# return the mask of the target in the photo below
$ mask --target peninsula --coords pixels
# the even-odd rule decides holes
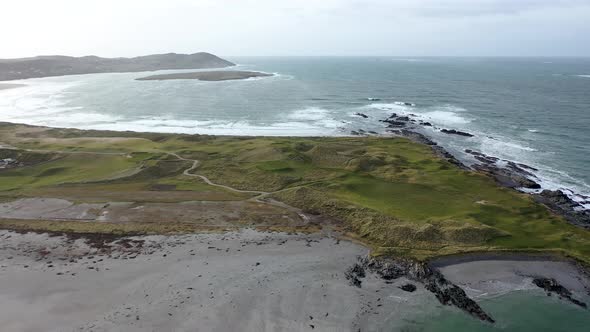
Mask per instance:
[[[9,59],[0,59],[0,81],[57,76],[97,73],[130,72],[181,69],[196,69],[219,68],[234,66],[236,64],[205,52],[190,54],[179,54],[173,53],[142,56],[130,58],[104,58],[96,56],[73,57],[67,56],[40,56],[27,58]]]

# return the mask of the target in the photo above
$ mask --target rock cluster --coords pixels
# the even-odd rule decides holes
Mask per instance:
[[[357,287],[361,287],[362,283],[361,279],[365,277],[367,271],[374,273],[381,278],[385,280],[392,280],[404,277],[417,282],[422,283],[427,290],[434,294],[437,299],[444,305],[452,305],[483,321],[493,323],[494,319],[485,312],[476,302],[469,298],[463,289],[449,281],[437,270],[432,268],[425,263],[404,259],[382,259],[367,257],[359,257],[358,262],[347,270],[345,275],[352,285]],[[415,285],[404,285],[409,292],[411,288],[415,289]]]
[[[572,297],[572,293],[566,288],[560,284],[553,278],[535,278],[532,283],[545,290],[549,296],[553,293],[557,294],[560,298],[565,299],[581,307],[586,308],[587,304]]]
[[[12,158],[6,158],[4,159],[0,159],[0,169],[5,169],[12,168],[22,166],[24,164]]]
[[[536,170],[533,168],[523,164],[519,164],[506,160],[502,160],[498,158],[485,155],[485,154],[468,149],[464,151],[472,156],[481,163],[472,165],[472,168],[478,171],[489,174],[491,176],[501,185],[510,188],[540,189],[541,187],[538,183],[530,179],[530,178],[535,176],[527,170]],[[504,166],[499,166],[497,162],[501,162]]]
[[[468,137],[473,137],[474,135],[469,133],[452,129],[448,130],[449,129],[442,129],[441,131],[442,133],[456,135]]]
[[[544,190],[539,194],[535,194],[534,199],[550,208],[553,211],[561,215],[572,224],[586,228],[590,228],[590,211],[583,208],[580,203],[574,201],[560,190],[553,191],[549,190]]]

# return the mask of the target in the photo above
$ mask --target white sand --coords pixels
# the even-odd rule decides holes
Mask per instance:
[[[408,293],[396,288],[406,281],[401,279],[389,285],[371,275],[366,278],[361,289],[350,286],[344,275],[345,269],[355,262],[357,255],[366,255],[367,248],[320,235],[290,235],[246,230],[239,233],[138,237],[147,241],[141,249],[120,247],[108,254],[100,255],[81,240],[69,243],[63,238],[29,233],[25,235],[0,230],[0,324],[2,331],[309,331],[366,331],[381,330],[421,309],[425,302],[433,303],[434,297],[419,285],[416,293]]]

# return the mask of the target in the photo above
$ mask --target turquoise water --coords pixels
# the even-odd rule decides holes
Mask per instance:
[[[519,291],[478,302],[481,306],[496,319],[496,324],[483,323],[466,315],[458,310],[447,308],[439,309],[432,313],[416,317],[400,328],[394,329],[407,332],[443,332],[450,331],[489,332],[508,331],[535,332],[590,331],[590,312],[573,305],[566,304],[555,297],[549,297],[539,292],[529,292]]]

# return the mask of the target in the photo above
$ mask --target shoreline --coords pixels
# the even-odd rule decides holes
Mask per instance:
[[[379,330],[407,324],[418,312],[437,315],[444,308],[439,305],[436,297],[421,283],[403,276],[387,280],[376,271],[368,270],[361,287],[354,287],[346,278],[345,269],[370,250],[365,246],[324,234],[291,234],[243,229],[224,233],[173,235],[155,235],[91,238],[79,237],[71,238],[58,234],[0,231],[0,272],[5,286],[0,293],[5,300],[0,303],[0,319],[6,328],[36,330],[59,330],[79,328],[107,329],[122,326],[128,329],[139,329],[151,326],[181,331],[188,330],[198,322],[202,328],[251,331],[289,330]],[[441,269],[442,275],[477,302],[517,291],[533,292],[539,296],[543,291],[531,283],[532,275],[541,273],[544,277],[553,277],[572,291],[576,298],[584,298],[580,284],[590,285],[590,279],[581,280],[569,262],[539,261],[476,261],[451,265]],[[52,294],[49,301],[34,301],[44,294]],[[401,286],[415,285],[416,291],[404,291]],[[505,317],[491,317],[500,325]],[[26,313],[32,311],[43,313],[32,317]],[[92,306],[87,303],[87,299],[95,299]],[[73,309],[70,303],[80,304]],[[573,305],[563,300],[562,305]]]
[[[77,328],[138,330],[157,326],[159,330],[192,331],[197,326],[206,330],[272,331],[278,329],[290,331],[313,330],[376,330],[387,328],[390,320],[402,321],[428,301],[429,294],[422,288],[412,295],[398,288],[404,280],[392,286],[374,277],[361,289],[349,285],[343,274],[345,266],[353,262],[356,256],[366,254],[366,248],[350,242],[337,240],[320,234],[302,234],[268,233],[245,229],[237,232],[166,236],[136,236],[101,242],[96,245],[80,240],[70,241],[62,237],[51,237],[41,234],[23,234],[1,231],[0,272],[5,286],[0,290],[3,300],[0,304],[0,320],[6,329],[37,331],[72,330]],[[36,301],[40,296],[47,296],[47,301]],[[40,314],[31,316],[30,311]]]

